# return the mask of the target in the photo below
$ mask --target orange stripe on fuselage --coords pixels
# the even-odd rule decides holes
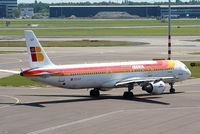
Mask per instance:
[[[153,64],[135,64],[125,65],[105,66],[86,67],[67,68],[59,69],[46,69],[28,70],[23,72],[24,76],[30,77],[33,76],[37,76],[41,73],[47,72],[50,73],[54,73],[52,74],[48,74],[51,76],[65,76],[84,75],[88,75],[99,74],[118,73],[136,72],[153,71],[166,70],[174,68],[175,64],[175,61],[171,60],[163,60],[159,61],[154,61],[157,63]]]
[[[174,68],[175,64],[175,61],[171,60],[168,60],[168,67],[166,68]]]

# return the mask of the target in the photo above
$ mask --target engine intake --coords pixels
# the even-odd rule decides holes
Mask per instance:
[[[165,88],[165,83],[162,81],[161,81],[154,83],[155,82],[150,82],[145,84],[142,86],[142,90],[143,90],[151,94],[162,94],[164,92]]]

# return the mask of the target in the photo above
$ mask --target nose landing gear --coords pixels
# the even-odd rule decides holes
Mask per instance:
[[[169,83],[170,87],[170,93],[173,93],[171,94],[175,93],[174,83]]]

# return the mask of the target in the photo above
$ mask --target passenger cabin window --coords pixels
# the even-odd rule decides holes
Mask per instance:
[[[172,71],[168,71],[168,73],[174,73]]]

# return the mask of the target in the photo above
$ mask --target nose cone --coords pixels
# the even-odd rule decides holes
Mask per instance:
[[[188,68],[186,71],[187,78],[191,77],[191,72]]]
[[[24,76],[23,72],[20,72],[20,76]]]

